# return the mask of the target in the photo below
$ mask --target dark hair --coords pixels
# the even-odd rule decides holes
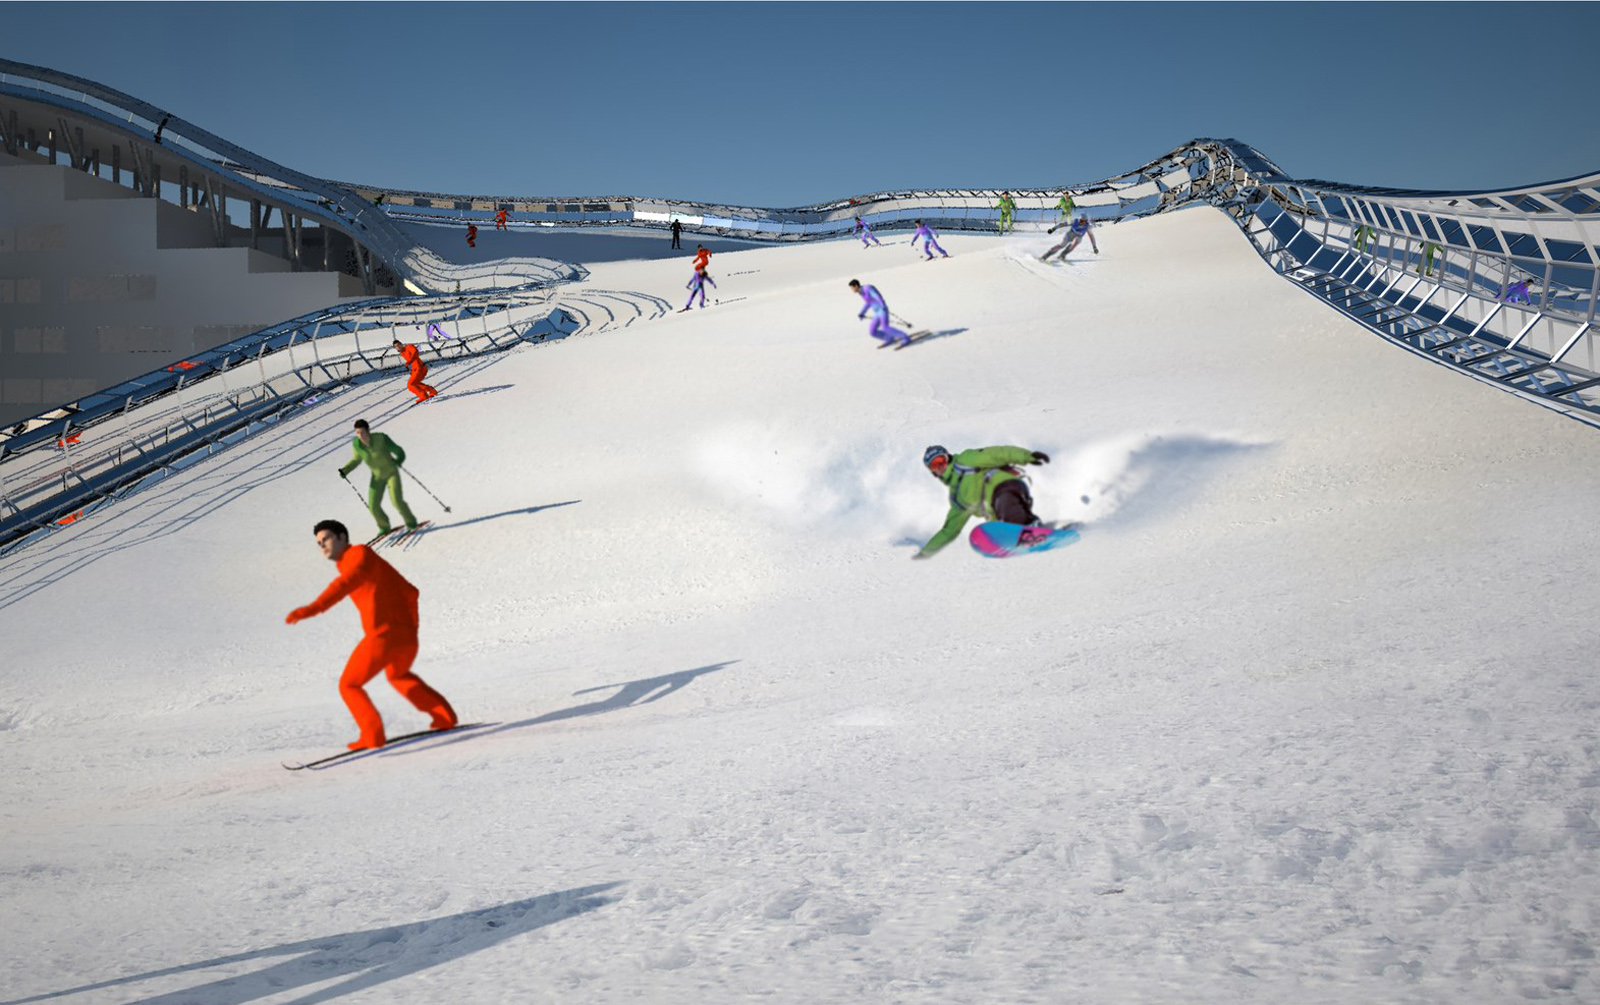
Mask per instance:
[[[354,422],[354,428],[361,429],[370,429],[369,425],[365,419],[359,419]]]
[[[329,531],[342,538],[349,539],[349,532],[345,525],[336,520],[326,519],[317,523],[314,528],[314,536],[319,536],[325,530]]]
[[[851,279],[848,285],[852,287],[858,287],[861,285],[858,279]]]
[[[914,221],[916,225],[921,226],[923,222],[919,219],[918,219]]]

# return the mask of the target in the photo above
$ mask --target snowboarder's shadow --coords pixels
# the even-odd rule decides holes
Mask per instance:
[[[206,984],[162,992],[132,1000],[129,1005],[237,1005],[341,978],[345,979],[295,999],[296,1005],[312,1005],[368,989],[494,946],[513,937],[606,906],[616,898],[600,895],[620,884],[604,883],[547,894],[468,912],[418,922],[321,937],[155,970],[127,977],[5,1001],[1,1005],[21,1005],[222,967],[237,970],[239,964],[276,957],[290,957],[248,974],[219,978]]]
[[[598,686],[574,692],[575,696],[616,688],[616,692],[604,699],[550,712],[536,717],[475,730],[422,748],[397,750],[395,756],[427,750],[431,751],[450,744],[470,740],[489,734],[538,725],[570,718],[605,713],[656,701],[682,688],[700,676],[723,669],[739,661],[725,661],[692,669],[650,678]]]

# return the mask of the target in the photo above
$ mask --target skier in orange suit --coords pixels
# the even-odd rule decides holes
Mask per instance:
[[[392,344],[411,371],[406,387],[417,397],[418,404],[438,394],[437,390],[422,381],[429,369],[422,361],[416,346],[404,345],[397,338]]]
[[[703,271],[707,268],[711,252],[702,245],[697,245],[697,251],[693,265],[694,269]]]
[[[507,223],[507,211],[504,209],[500,209],[495,216],[495,230],[508,230]]]
[[[350,545],[347,528],[336,520],[323,520],[314,527],[315,538],[325,557],[335,562],[340,574],[314,601],[287,614],[287,625],[324,612],[348,596],[359,610],[365,636],[352,653],[340,678],[340,694],[361,730],[358,739],[348,744],[350,750],[380,747],[387,741],[382,719],[363,687],[385,669],[391,685],[416,708],[431,715],[433,729],[450,729],[458,724],[457,716],[447,700],[410,671],[418,651],[419,591],[367,545]]]

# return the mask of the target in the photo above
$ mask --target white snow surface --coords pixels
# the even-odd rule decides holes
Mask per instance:
[[[71,1003],[1111,1003],[1600,1001],[1594,956],[1600,921],[1600,687],[1595,664],[1596,431],[1388,345],[1273,275],[1227,218],[1203,208],[1099,231],[1102,253],[1047,267],[1030,258],[1053,238],[946,236],[949,261],[845,241],[716,255],[716,306],[433,370],[441,398],[413,409],[399,378],[349,389],[0,563],[0,1001]],[[350,603],[290,628],[282,619],[332,580],[310,527],[332,516],[366,537],[372,520],[336,474],[361,416],[408,451],[407,499],[436,529],[385,556],[423,592],[420,674],[480,728],[301,773],[279,767],[337,751],[356,734],[335,684],[361,629]],[[1054,461],[1031,471],[1040,515],[1086,520],[1081,543],[1048,554],[988,561],[959,541],[926,563],[907,560],[945,517],[945,494],[919,462],[927,444],[1040,448]],[[943,334],[899,353],[874,348],[847,280],[877,283],[896,313]],[[588,282],[683,300],[684,260],[602,263]],[[381,678],[368,687],[395,735],[427,725]]]

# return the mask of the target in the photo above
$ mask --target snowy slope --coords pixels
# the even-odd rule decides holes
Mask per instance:
[[[1593,530],[1600,475],[1594,431],[1385,345],[1272,275],[1225,217],[1198,209],[1102,231],[1102,254],[1051,267],[1028,259],[1051,239],[949,236],[949,262],[844,242],[718,254],[716,307],[434,371],[445,397],[413,409],[399,383],[355,388],[0,565],[0,918],[0,1001],[123,1002],[1476,1002],[1600,999],[1593,958],[1599,900]],[[357,416],[394,435],[449,515],[413,480],[407,499],[439,528],[389,559],[423,591],[422,675],[482,728],[313,773],[277,767],[335,750],[355,734],[334,684],[360,628],[349,604],[292,628],[282,618],[332,578],[310,526],[329,515],[365,532],[371,521],[336,474]],[[957,543],[927,563],[906,560],[943,520],[944,495],[919,462],[936,441],[953,449],[1014,442],[1054,456],[1033,478],[1041,515],[1087,520],[1082,543],[1049,555],[990,562]],[[846,280],[876,282],[897,314],[944,334],[901,353],[874,349]],[[683,260],[595,264],[591,284],[682,299]],[[424,722],[380,681],[370,687],[395,734]]]

